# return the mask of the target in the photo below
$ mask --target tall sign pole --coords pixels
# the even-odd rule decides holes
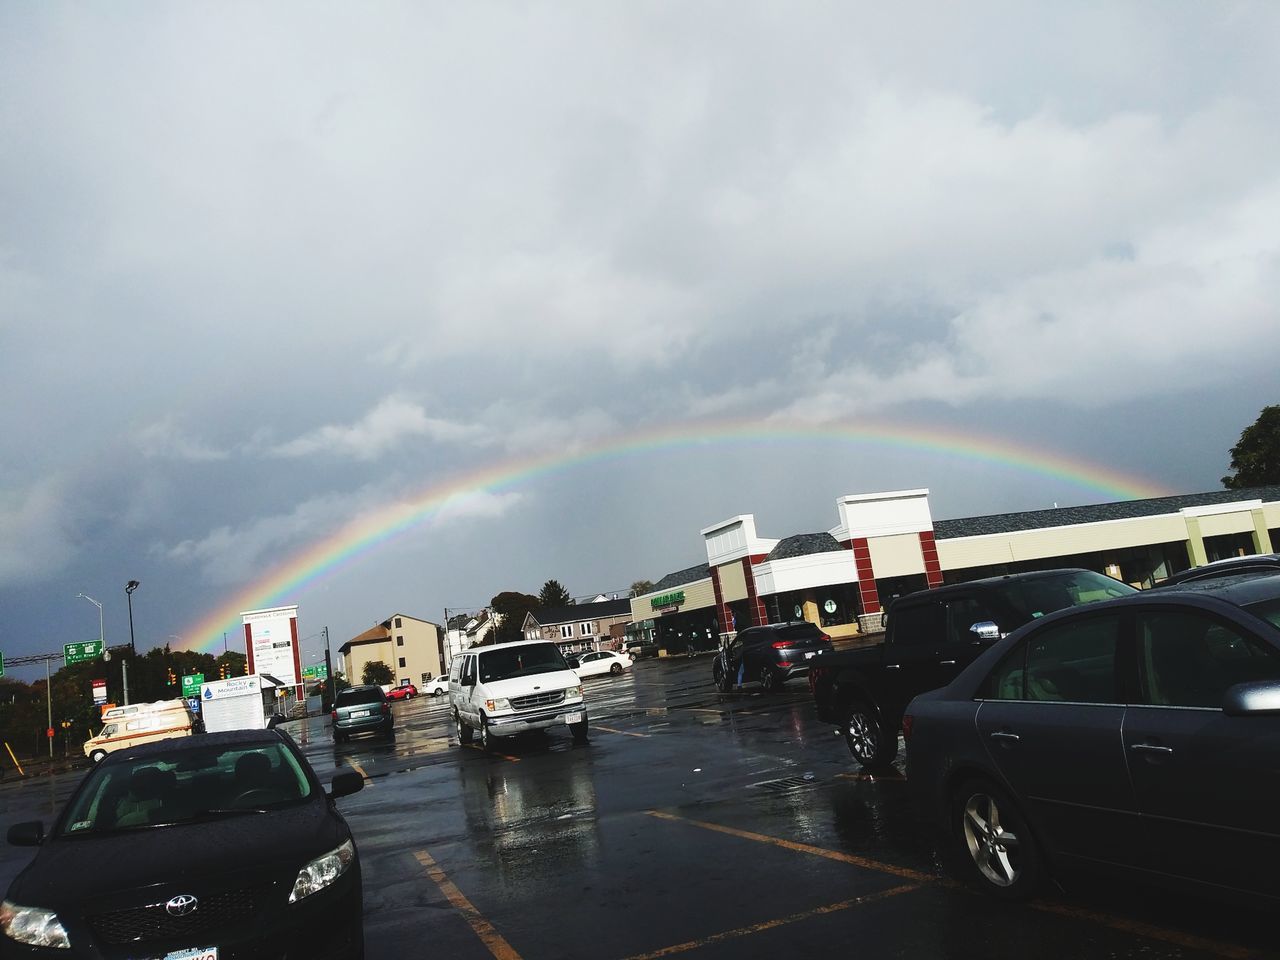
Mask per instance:
[[[327,676],[325,682],[326,688],[330,696],[331,710],[336,702],[336,680],[331,661],[328,626],[324,626],[323,631],[325,650],[325,663]]]
[[[51,733],[52,729],[51,692],[51,683],[49,663],[47,657],[45,661],[46,669],[47,716],[47,732]],[[49,755],[51,762],[53,758],[53,738],[51,734],[47,737],[49,748]]]

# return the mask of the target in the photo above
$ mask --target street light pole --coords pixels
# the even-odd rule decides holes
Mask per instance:
[[[131,598],[133,591],[137,589],[140,584],[138,580],[131,580],[126,583],[125,589],[128,605],[129,614],[131,655],[136,656],[136,647],[134,637],[134,630],[132,613]]]
[[[105,641],[103,627],[103,605],[91,597],[80,593],[76,597],[89,601],[99,608],[100,631],[99,638],[100,647],[105,648]]]

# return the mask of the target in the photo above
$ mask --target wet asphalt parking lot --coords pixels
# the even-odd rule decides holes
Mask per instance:
[[[324,782],[339,768],[352,767],[367,777],[364,791],[338,802],[357,840],[364,873],[366,947],[371,960],[395,957],[520,960],[837,956],[879,957],[1193,958],[1280,956],[1273,918],[1258,910],[1086,878],[1064,890],[1049,888],[1032,904],[1006,905],[970,892],[949,879],[910,812],[902,770],[874,779],[859,773],[831,728],[816,722],[803,679],[772,696],[753,691],[720,696],[710,682],[710,658],[639,662],[628,674],[586,681],[592,729],[590,744],[574,746],[567,730],[502,742],[494,753],[457,745],[445,698],[422,698],[395,704],[396,742],[359,740],[334,748],[326,716],[286,724]],[[27,819],[51,820],[81,776],[82,770],[0,783],[0,828]],[[30,857],[29,849],[0,846],[0,881],[6,885]]]

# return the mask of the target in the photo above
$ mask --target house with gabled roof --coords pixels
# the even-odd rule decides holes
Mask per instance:
[[[628,599],[608,599],[554,608],[544,608],[528,612],[522,626],[522,634],[527,639],[542,639],[556,641],[565,653],[619,647],[631,617],[631,605]]]

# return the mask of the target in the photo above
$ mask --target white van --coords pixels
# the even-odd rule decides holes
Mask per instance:
[[[565,661],[557,645],[548,641],[521,641],[471,649],[459,654],[452,663],[449,678],[450,705],[460,743],[465,746],[477,735],[482,747],[489,749],[495,738],[559,726],[567,727],[577,742],[585,742],[588,734],[588,718],[580,680]]]
[[[158,740],[191,735],[193,731],[193,716],[185,701],[180,699],[108,708],[103,713],[104,726],[98,734],[84,743],[84,754],[96,764],[112,751]]]

